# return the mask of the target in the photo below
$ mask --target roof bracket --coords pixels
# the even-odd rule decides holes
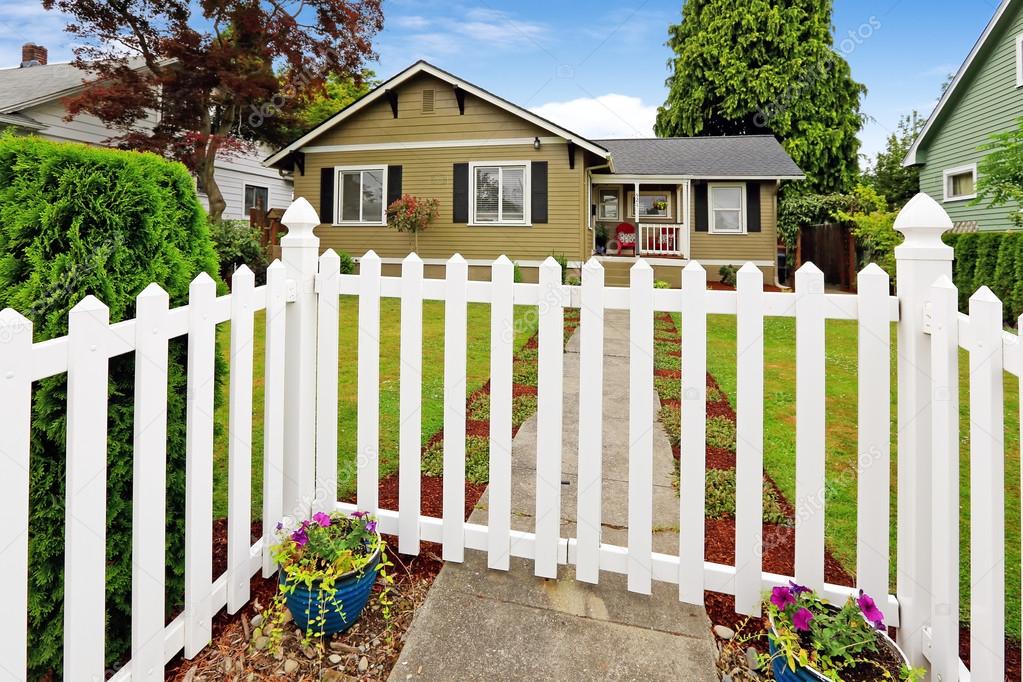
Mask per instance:
[[[385,90],[389,101],[393,116],[396,120],[398,117],[398,95],[396,91],[389,89]]]
[[[453,88],[456,98],[459,110],[459,115],[464,115],[465,107],[465,91],[456,84]]]
[[[304,152],[298,151],[294,151],[292,154],[292,158],[294,165],[298,170],[300,175],[304,176],[305,170],[305,156]]]
[[[572,140],[568,140],[567,143],[568,160],[570,169],[574,169],[575,167],[576,145]]]

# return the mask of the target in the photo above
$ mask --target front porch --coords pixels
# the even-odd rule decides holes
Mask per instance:
[[[689,179],[681,177],[649,176],[593,175],[590,189],[591,193],[590,229],[593,237],[593,254],[608,256],[648,256],[672,259],[691,259]]]

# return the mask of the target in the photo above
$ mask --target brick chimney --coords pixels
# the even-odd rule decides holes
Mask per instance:
[[[27,43],[22,46],[22,58],[21,67],[27,67],[41,65],[47,65],[48,50],[43,46],[32,43]]]

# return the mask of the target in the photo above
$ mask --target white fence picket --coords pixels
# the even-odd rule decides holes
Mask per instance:
[[[156,284],[151,284],[137,297],[135,332],[135,389],[133,463],[131,654],[134,680],[163,681],[164,669],[165,580],[166,476],[168,345],[167,320],[169,305],[169,295]]]
[[[424,268],[422,258],[411,252],[402,263],[402,281],[399,388],[400,392],[399,413],[400,420],[399,455],[399,552],[406,554],[418,555],[420,547],[419,519],[421,512],[422,366],[422,333],[423,305],[422,292]]]
[[[270,578],[276,569],[271,550],[276,541],[274,532],[275,524],[283,517],[284,472],[284,390],[286,315],[286,272],[283,263],[275,261],[267,268],[266,283],[264,393],[264,449],[263,482],[263,578]]]
[[[466,401],[467,310],[468,263],[458,254],[454,254],[446,263],[444,322],[444,431],[443,456],[443,558],[448,561],[462,562],[464,558]]]
[[[251,542],[251,516],[252,402],[254,310],[253,302],[254,276],[250,269],[243,265],[232,276],[230,344],[229,410],[228,425],[228,494],[227,607],[228,613],[236,613],[249,599],[250,574],[248,570]]]
[[[970,495],[970,523],[971,533],[970,576],[971,652],[982,652],[971,659],[971,680],[990,682],[1004,679],[1004,641],[1005,636],[1004,609],[1005,514],[1004,471],[1004,425],[1002,304],[987,287],[982,287],[970,299],[970,490],[983,492]]]
[[[681,601],[696,605],[703,605],[704,580],[706,417],[707,310],[706,271],[694,260],[683,269],[681,299],[681,427],[682,433],[680,471],[680,518],[679,595]]]
[[[932,524],[932,611],[931,615],[932,643],[930,658],[933,679],[955,681],[959,670],[959,651],[960,507],[958,503],[960,493],[959,428],[959,357],[958,292],[950,279],[943,275],[932,288],[931,375],[934,388],[932,408],[932,493],[931,502]]]
[[[817,590],[824,586],[825,454],[825,311],[823,274],[813,263],[806,263],[796,272],[796,483],[795,519],[796,527],[795,570],[797,582]]]
[[[738,613],[759,616],[762,593],[763,445],[764,357],[763,273],[751,263],[745,263],[737,273],[737,396],[735,554],[736,579],[735,584],[735,608]]]
[[[587,261],[582,270],[580,325],[579,376],[579,415],[586,415],[586,419],[579,419],[578,444],[577,527],[576,550],[576,579],[583,582],[598,583],[602,515],[603,385],[604,321],[604,269],[596,258]]]
[[[5,587],[6,620],[10,626],[0,641],[0,658],[10,671],[25,671],[27,662],[28,564],[28,536],[30,477],[31,389],[32,385],[31,364],[33,325],[27,318],[9,308],[0,312],[0,373],[3,383],[0,393],[0,462],[0,481],[4,481],[4,493],[0,498],[0,515],[5,521],[0,526],[0,581]]]
[[[194,658],[212,639],[212,560],[214,408],[216,329],[214,314],[216,284],[208,274],[200,273],[189,287],[186,410],[185,604],[184,613],[184,652],[186,658]]]
[[[507,257],[501,256],[494,263],[492,269],[492,293],[490,335],[490,448],[488,499],[488,568],[508,570],[510,563],[512,412],[513,349],[515,337],[515,324],[513,298],[514,290],[514,265]]]
[[[64,601],[64,679],[104,679],[104,666],[106,538],[107,428],[109,309],[90,294],[70,310],[68,341],[67,418]]]
[[[316,427],[316,465],[315,470],[316,490],[313,505],[313,511],[330,512],[336,507],[338,496],[338,371],[339,349],[340,257],[332,248],[320,256],[319,265],[317,310]]]
[[[534,574],[540,577],[556,578],[560,543],[562,430],[563,426],[564,305],[561,286],[561,267],[554,258],[548,257],[539,268],[538,379],[537,439]]]
[[[642,259],[630,268],[629,437],[628,468],[629,472],[628,485],[628,591],[651,594],[653,505],[653,425],[654,421],[653,346],[653,268]]]
[[[373,251],[368,251],[360,261],[359,270],[358,370],[357,437],[357,505],[360,510],[376,513],[378,505],[379,465],[379,396],[380,332],[380,294],[381,260]]]
[[[872,596],[888,594],[890,551],[889,545],[890,501],[891,393],[891,322],[884,308],[890,289],[889,277],[883,269],[872,263],[859,273],[857,281],[858,325],[858,419],[857,498],[857,554],[856,575],[857,587]]]

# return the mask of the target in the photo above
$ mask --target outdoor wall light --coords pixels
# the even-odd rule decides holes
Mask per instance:
[[[534,138],[533,144],[533,148],[536,150],[540,150],[541,146],[541,142],[538,136]]]

